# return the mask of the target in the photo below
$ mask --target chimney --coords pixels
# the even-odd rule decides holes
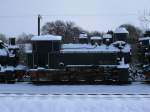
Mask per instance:
[[[14,37],[10,37],[12,38],[9,38],[9,45],[16,45],[16,42]]]
[[[40,24],[42,16],[40,15],[38,15],[38,36],[40,36]]]
[[[79,43],[82,44],[88,44],[88,37],[86,33],[81,33],[79,36]]]

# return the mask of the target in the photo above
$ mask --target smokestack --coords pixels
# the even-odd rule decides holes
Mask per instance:
[[[40,21],[42,17],[41,15],[38,15],[38,36],[40,36]]]
[[[11,37],[10,39],[9,37],[9,45],[16,45],[15,37]]]

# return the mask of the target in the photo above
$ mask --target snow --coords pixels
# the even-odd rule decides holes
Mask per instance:
[[[131,50],[131,46],[128,44],[126,44],[124,48],[123,46],[122,52],[127,53],[129,53]]]
[[[0,64],[0,72],[10,71],[14,71],[16,69],[12,66],[1,66]]]
[[[89,39],[94,40],[101,40],[103,38],[99,36],[94,36]]]
[[[11,49],[19,49],[19,46],[17,45],[9,45],[8,48]]]
[[[24,52],[27,53],[32,53],[32,44],[25,44],[24,47]]]
[[[84,48],[88,49],[89,47],[89,49],[93,47],[91,44],[74,44],[70,43],[68,44],[64,44],[62,45],[62,49],[77,49]]]
[[[104,44],[100,45],[83,44],[64,44],[63,43],[61,52],[64,53],[86,53],[91,52],[89,53],[102,52],[108,52],[112,53],[115,52],[119,52],[119,49],[118,48],[114,46],[114,43],[108,46]],[[126,44],[126,45],[122,47],[122,52],[128,53],[129,51],[130,53],[131,48],[129,44]]]
[[[132,112],[149,112],[150,108],[149,103],[150,105],[150,88],[148,84],[143,84],[139,82],[133,82],[133,84],[129,85],[40,85],[35,85],[26,83],[6,84],[0,84],[0,109],[4,112],[79,112]]]
[[[103,39],[111,39],[112,37],[112,35],[110,34],[104,34],[103,37]]]
[[[55,40],[59,41],[63,38],[61,36],[51,35],[41,35],[39,36],[35,36],[31,38],[31,41],[57,41]]]
[[[144,84],[140,82],[133,82],[132,84],[126,85],[102,85],[104,84],[98,85],[43,85],[39,86],[31,84],[26,82],[26,83],[7,84],[0,84],[0,93],[15,93],[22,94],[20,93],[27,94],[107,94],[105,93],[110,94],[149,94],[150,92],[150,85],[148,84]]]
[[[139,38],[139,41],[148,40],[150,40],[150,37],[143,37]]]
[[[8,54],[7,50],[5,48],[1,48],[3,49],[0,49],[0,56],[7,56]]]
[[[96,45],[86,44],[64,44],[62,47],[62,48],[61,52],[64,53],[86,53],[91,52],[89,53],[102,52],[112,52],[110,53],[115,52],[119,52],[119,49],[115,47],[112,45],[108,46],[104,44],[100,45],[101,46]]]
[[[15,68],[15,70],[25,70],[26,68],[26,66],[22,65],[17,65]]]
[[[108,96],[102,95],[95,95],[97,96],[89,95],[2,95],[4,94],[0,95],[0,108],[2,111],[3,112],[149,112],[150,108],[149,104],[150,102],[149,98],[144,97],[139,95],[132,98],[130,95],[121,95],[117,96],[113,95]]]
[[[93,67],[93,65],[66,65],[66,67]],[[117,67],[117,65],[97,65],[100,67]]]
[[[129,64],[126,64],[124,63],[125,61],[123,56],[121,60],[119,63],[120,65],[117,66],[117,68],[129,68]]]
[[[87,38],[88,37],[86,33],[82,33],[84,34],[80,34],[79,37],[80,38]]]
[[[114,45],[120,44],[118,45],[122,47],[122,51],[125,53],[127,53],[131,51],[131,47],[130,44],[127,43],[123,41],[117,41],[111,44]]]
[[[117,41],[112,44],[122,44],[120,45],[124,44],[128,44],[124,41]]]
[[[37,67],[37,70],[45,70],[45,68],[41,67]]]
[[[116,35],[118,33],[128,33],[126,34],[130,33],[123,27],[120,27],[116,29],[115,31]]]
[[[12,66],[7,66],[5,69],[5,71],[14,71],[14,67]]]

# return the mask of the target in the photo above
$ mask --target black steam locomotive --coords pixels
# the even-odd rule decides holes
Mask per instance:
[[[150,82],[150,30],[149,30],[145,31],[145,32],[142,37],[139,38],[139,43],[138,41],[139,49],[139,59],[142,66],[143,71],[145,78],[146,81],[149,82]]]
[[[0,39],[0,82],[11,83],[13,83],[17,81],[17,79],[20,80],[24,73],[23,72],[23,71],[25,72],[22,68],[21,64],[20,66],[19,63],[19,48],[15,43],[15,38],[10,38],[9,40],[9,44],[3,43]]]
[[[26,52],[27,54],[27,64],[29,68],[28,72],[30,76],[33,83],[45,82],[54,83],[98,83],[106,81],[118,82],[125,83],[129,83],[130,81],[129,70],[128,72],[130,65],[131,51],[130,53],[131,48],[129,44],[127,42],[128,32],[125,28],[119,27],[121,28],[117,28],[113,35],[109,34],[104,34],[103,37],[92,37],[89,39],[87,35],[84,33],[80,34],[79,39],[79,43],[76,43],[62,44],[62,36],[47,35],[35,36],[31,39],[32,43],[32,50]]]

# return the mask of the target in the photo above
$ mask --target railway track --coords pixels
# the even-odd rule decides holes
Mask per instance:
[[[71,97],[69,96],[76,97],[89,97],[93,98],[91,97],[104,98],[150,98],[150,94],[117,94],[119,93],[113,94],[106,94],[108,93],[104,94],[105,93],[101,94],[33,94],[35,93],[31,94],[16,93],[15,94],[9,93],[2,93],[1,92],[0,97],[51,97],[55,96],[60,97],[68,97],[66,96]]]

